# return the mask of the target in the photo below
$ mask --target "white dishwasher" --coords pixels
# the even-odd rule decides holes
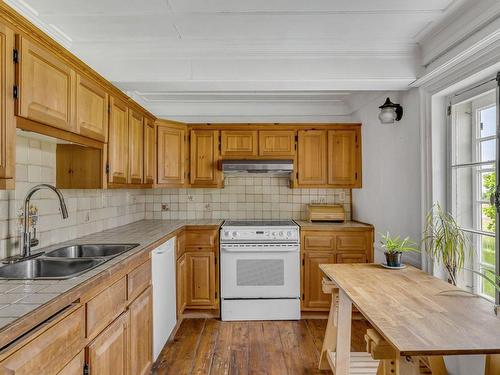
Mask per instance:
[[[176,238],[174,237],[152,251],[152,274],[153,296],[153,352],[154,360],[156,360],[174,328],[176,324],[176,277],[175,244]]]

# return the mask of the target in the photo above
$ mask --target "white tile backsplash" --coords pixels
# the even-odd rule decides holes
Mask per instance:
[[[36,193],[32,200],[39,210],[38,214],[37,235],[40,241],[40,248],[139,220],[145,219],[305,219],[307,203],[337,203],[344,204],[347,218],[350,219],[350,191],[346,189],[289,189],[289,177],[270,177],[266,175],[226,177],[224,189],[190,189],[70,190],[62,190],[70,217],[64,221],[60,215],[58,202],[52,192],[43,190]],[[20,223],[18,218],[24,197],[30,188],[39,183],[47,183],[55,185],[56,173],[56,144],[52,142],[17,134],[16,145],[16,188],[12,191],[0,191],[0,259],[19,252]]]

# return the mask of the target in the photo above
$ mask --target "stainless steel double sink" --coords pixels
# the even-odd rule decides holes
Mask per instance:
[[[0,267],[0,279],[14,279],[21,280],[44,279],[67,279],[78,276],[96,267],[117,256],[138,246],[138,244],[81,244],[58,248],[47,253],[41,253],[39,257],[23,260]]]

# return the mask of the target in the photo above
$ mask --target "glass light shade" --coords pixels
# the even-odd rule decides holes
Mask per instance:
[[[379,117],[380,122],[383,124],[392,124],[395,122],[396,116],[397,118],[396,112],[394,107],[385,107],[387,108],[382,108],[380,113],[378,117]]]

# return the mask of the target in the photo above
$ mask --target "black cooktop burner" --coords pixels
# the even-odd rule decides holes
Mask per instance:
[[[297,226],[292,220],[228,220],[224,222],[223,226],[254,226],[258,227],[279,226]]]

